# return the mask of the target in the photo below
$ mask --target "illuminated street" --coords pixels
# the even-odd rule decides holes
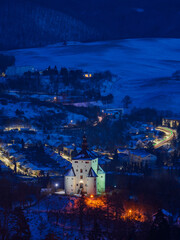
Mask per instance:
[[[164,133],[165,133],[165,137],[163,139],[159,139],[154,141],[154,148],[156,149],[161,147],[165,145],[171,141],[172,141],[175,136],[176,138],[177,133],[176,131],[169,128],[163,127],[157,127],[156,130],[160,131]]]
[[[0,153],[0,160],[8,167],[13,171],[14,171],[14,165],[7,157],[3,155],[2,150]],[[18,167],[17,168],[17,172],[21,173],[22,174],[27,175],[27,173],[23,171],[23,170]],[[28,176],[30,176],[29,173]]]

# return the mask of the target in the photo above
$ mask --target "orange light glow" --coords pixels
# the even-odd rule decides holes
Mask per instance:
[[[125,209],[119,212],[117,210],[111,203],[110,206],[105,197],[98,197],[91,194],[89,197],[84,197],[84,202],[86,207],[84,209],[85,212],[89,210],[87,209],[98,210],[98,208],[105,217],[107,213],[107,208],[108,210],[108,215],[112,220],[115,219],[121,219],[124,221],[143,222],[147,221],[147,218],[145,212],[142,207],[136,206],[137,207],[130,205],[132,206],[126,206],[126,205],[122,208]],[[73,212],[72,209],[78,209],[79,207],[80,201],[82,201],[81,198],[72,198],[74,202],[74,204],[70,201],[67,206],[66,209],[66,213],[69,212],[69,213]]]
[[[130,209],[128,210],[127,208],[122,215],[121,218],[126,221],[127,220],[131,220],[135,221],[144,222],[146,221],[146,218],[144,214],[141,210],[137,209],[132,210]]]
[[[86,205],[91,208],[99,208],[101,209],[105,208],[105,204],[103,200],[100,198],[94,198],[93,194],[92,196],[91,194],[90,198],[86,198],[85,201]]]

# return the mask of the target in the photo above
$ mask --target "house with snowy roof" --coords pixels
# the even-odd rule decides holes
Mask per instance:
[[[144,165],[147,164],[152,167],[154,167],[156,163],[157,157],[154,155],[147,152],[143,149],[133,149],[129,150],[129,158],[130,162],[133,162]]]
[[[162,121],[162,126],[174,128],[178,128],[180,125],[180,117],[173,117],[175,118],[172,117],[170,118],[163,118]]]
[[[95,153],[88,150],[87,141],[86,137],[84,136],[83,138],[82,149],[72,160],[72,167],[65,175],[65,191],[67,195],[79,194],[83,193],[89,195],[97,195],[102,193],[105,192],[105,173],[98,163],[98,158],[96,154]]]

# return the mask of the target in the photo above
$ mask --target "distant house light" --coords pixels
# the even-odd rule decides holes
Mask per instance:
[[[83,75],[85,76],[83,77],[87,78],[91,78],[92,76],[92,74],[87,73]]]

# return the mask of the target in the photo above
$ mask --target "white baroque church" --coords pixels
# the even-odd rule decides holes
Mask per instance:
[[[102,193],[105,192],[105,173],[98,163],[98,158],[95,153],[88,150],[86,137],[84,135],[83,139],[82,148],[81,152],[76,155],[72,160],[72,167],[65,175],[65,193],[68,195],[79,194],[83,193],[89,195],[97,195]]]

